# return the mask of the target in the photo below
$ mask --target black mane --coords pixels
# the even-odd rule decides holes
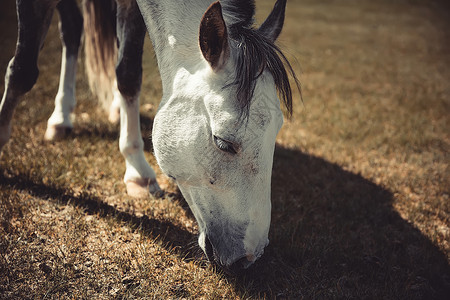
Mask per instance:
[[[254,1],[250,0],[229,0],[227,1],[221,1],[223,8],[224,16],[227,23],[231,51],[235,57],[236,63],[235,77],[233,82],[228,86],[232,85],[237,87],[237,99],[241,108],[241,112],[244,117],[248,117],[251,102],[256,84],[256,80],[266,69],[271,73],[280,96],[287,110],[288,116],[292,116],[292,91],[289,80],[288,73],[292,76],[301,94],[300,84],[291,65],[279,47],[270,40],[261,34],[254,26],[254,20],[255,8]]]

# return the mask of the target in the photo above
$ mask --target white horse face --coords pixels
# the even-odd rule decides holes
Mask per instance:
[[[264,248],[268,243],[271,209],[270,195],[272,165],[276,136],[283,122],[274,76],[268,71],[259,72],[253,79],[254,86],[248,104],[248,115],[243,116],[243,110],[237,98],[237,86],[229,83],[236,79],[236,70],[239,63],[237,57],[228,43],[225,24],[221,12],[220,5],[216,1],[205,14],[200,28],[200,46],[205,60],[195,72],[181,68],[177,70],[172,85],[172,93],[160,108],[154,120],[152,139],[156,158],[163,172],[175,179],[182,193],[190,207],[199,225],[199,244],[210,260],[214,260],[223,266],[247,267],[263,254]],[[213,32],[206,32],[205,44],[202,44],[202,33],[210,29],[201,26],[211,26]]]
[[[269,73],[258,78],[248,118],[243,120],[236,106],[234,88],[224,89],[225,83],[220,80],[227,77],[225,68],[219,75],[207,70],[190,76],[177,76],[174,84],[183,95],[172,95],[169,104],[162,107],[155,118],[153,136],[154,149],[159,164],[164,172],[175,179],[198,222],[200,231],[199,244],[208,256],[227,266],[242,258],[244,266],[248,266],[258,258],[267,244],[271,209],[270,196],[272,164],[276,136],[283,122],[283,118],[273,81]]]

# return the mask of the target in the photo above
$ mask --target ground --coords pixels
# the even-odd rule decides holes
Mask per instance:
[[[445,2],[416,0],[378,1],[292,1],[288,2],[285,27],[278,43],[290,60],[302,83],[303,101],[297,91],[294,95],[294,116],[286,122],[277,139],[272,180],[272,221],[269,246],[259,262],[242,275],[230,276],[208,264],[196,243],[197,224],[173,183],[159,171],[151,151],[151,125],[161,93],[161,85],[150,43],[146,43],[141,114],[147,157],[157,171],[160,183],[169,192],[162,198],[133,199],[127,196],[123,182],[124,164],[118,149],[118,128],[108,122],[88,88],[81,55],[77,80],[77,105],[75,127],[69,138],[53,143],[43,141],[46,122],[52,111],[59,75],[61,46],[55,16],[39,61],[40,77],[32,91],[27,94],[16,110],[11,141],[3,149],[0,160],[0,298],[224,298],[228,299],[265,298],[446,299],[450,293],[450,210],[449,206],[450,116],[450,8]],[[8,0],[0,3],[0,71],[3,76],[8,61],[14,53],[16,34],[14,3]],[[273,0],[256,1],[260,23],[270,10]]]

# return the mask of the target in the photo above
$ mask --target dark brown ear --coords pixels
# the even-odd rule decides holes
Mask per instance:
[[[227,29],[222,14],[222,9],[219,1],[212,3],[203,16],[200,24],[199,41],[201,50],[204,57],[215,71],[219,70],[225,63],[229,55],[229,51]]]
[[[258,30],[264,36],[273,42],[276,40],[281,32],[284,23],[285,13],[285,9],[287,0],[278,0],[275,5],[271,13],[260,27]]]

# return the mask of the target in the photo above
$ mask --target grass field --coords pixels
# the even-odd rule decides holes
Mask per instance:
[[[134,199],[127,196],[122,179],[125,167],[118,149],[118,128],[108,122],[89,91],[81,57],[77,79],[77,105],[75,127],[69,138],[55,143],[43,142],[46,121],[52,112],[59,76],[61,46],[55,16],[39,61],[40,77],[33,90],[28,93],[16,110],[11,141],[4,147],[0,161],[0,298],[14,299],[31,298],[209,298],[244,299],[248,298],[331,299],[448,299],[450,292],[450,173],[450,8],[442,2],[421,0],[373,1],[289,0],[285,26],[279,41],[298,74],[303,88],[303,103],[295,93],[295,111],[292,119],[286,122],[277,139],[272,180],[272,221],[269,246],[260,261],[243,275],[229,276],[209,265],[196,244],[196,222],[176,188],[159,170],[151,151],[151,126],[161,92],[161,84],[150,44],[146,44],[141,116],[148,159],[157,171],[159,183],[169,192],[162,198]],[[0,5],[0,72],[2,77],[14,50],[16,39],[14,0],[3,0]],[[270,11],[273,0],[257,1],[259,23]],[[5,89],[1,80],[0,91]]]

